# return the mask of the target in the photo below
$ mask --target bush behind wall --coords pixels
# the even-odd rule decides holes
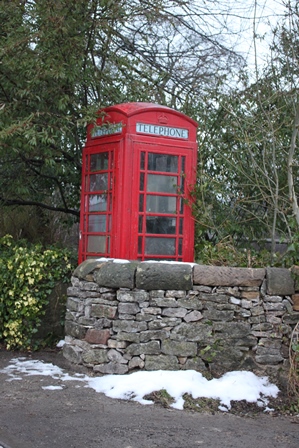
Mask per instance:
[[[15,241],[10,234],[0,238],[0,341],[3,341],[7,349],[24,349],[28,350],[38,348],[42,341],[35,338],[39,328],[48,303],[48,298],[57,284],[63,282],[69,282],[73,266],[71,254],[68,250],[55,247],[44,248],[41,244],[29,245],[25,240]]]

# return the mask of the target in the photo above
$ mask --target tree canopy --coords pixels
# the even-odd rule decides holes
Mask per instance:
[[[216,242],[228,236],[238,241],[271,239],[273,252],[277,236],[292,241],[299,225],[296,146],[299,114],[297,103],[298,59],[298,7],[294,1],[285,1],[285,18],[273,31],[273,41],[267,65],[256,72],[255,78],[249,77],[244,61],[230,44],[234,30],[229,29],[230,18],[238,13],[229,9],[229,2],[220,0],[134,0],[115,2],[111,0],[45,1],[14,0],[0,3],[0,182],[0,205],[3,217],[10,210],[34,210],[38,220],[50,213],[59,216],[59,220],[78,220],[82,149],[85,140],[86,124],[94,120],[99,109],[108,105],[132,101],[150,101],[173,107],[194,118],[199,124],[199,152],[198,183],[195,190],[195,217],[200,238]],[[0,221],[0,233],[5,230]]]
[[[45,1],[13,0],[9,2],[0,2],[0,20],[2,25],[0,35],[0,201],[1,207],[16,206],[32,206],[66,214],[75,217],[79,217],[79,194],[82,145],[85,139],[85,124],[95,119],[98,108],[112,104],[130,101],[150,101],[182,108],[195,96],[214,87],[239,61],[232,50],[226,47],[220,32],[219,22],[216,30],[207,4],[181,0],[135,0],[115,2],[111,0]],[[210,27],[206,26],[206,18],[210,16]]]

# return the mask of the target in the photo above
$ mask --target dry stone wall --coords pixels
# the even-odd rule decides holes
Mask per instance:
[[[101,374],[124,374],[137,369],[154,370],[160,369],[165,370],[192,369],[219,375],[231,370],[243,369],[274,374],[287,369],[290,337],[294,327],[299,320],[298,289],[291,270],[275,268],[257,269],[218,267],[184,263],[140,262],[127,262],[119,260],[88,260],[77,267],[72,278],[72,285],[68,290],[67,310],[66,314],[64,356],[73,363],[81,364]]]

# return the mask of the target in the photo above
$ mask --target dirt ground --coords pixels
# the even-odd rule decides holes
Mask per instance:
[[[217,410],[217,403],[202,402],[202,412],[195,412],[190,402],[187,410],[181,411],[168,408],[166,403],[158,393],[154,397],[157,404],[146,406],[127,401],[111,399],[75,381],[69,381],[62,390],[45,390],[41,387],[60,383],[49,376],[23,376],[21,381],[9,381],[7,373],[0,373],[0,448],[186,448],[196,448],[200,446],[207,448],[239,447],[246,448],[299,448],[299,417],[282,415],[279,409],[269,415],[243,403],[234,404],[232,412],[223,414]],[[72,374],[81,370],[63,358],[61,352],[45,350],[32,354],[21,354],[17,352],[8,352],[0,348],[0,370],[7,366],[12,358],[22,356],[52,363]],[[280,396],[281,403],[286,401]]]

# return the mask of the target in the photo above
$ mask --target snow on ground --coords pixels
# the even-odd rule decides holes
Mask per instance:
[[[70,375],[51,363],[19,357],[11,360],[8,366],[4,368],[0,372],[9,375],[7,381],[22,380],[22,375],[30,376],[34,375],[47,376],[62,382],[71,381],[80,381],[84,387],[89,387],[112,398],[131,400],[144,404],[152,404],[153,402],[142,398],[146,395],[156,391],[165,390],[175,399],[172,408],[183,409],[184,401],[183,396],[186,392],[194,398],[204,397],[220,400],[219,410],[228,411],[231,407],[231,401],[245,400],[251,403],[255,402],[266,411],[270,410],[267,406],[269,397],[276,397],[279,391],[276,385],[269,383],[268,377],[258,377],[250,371],[230,371],[218,379],[207,380],[200,373],[193,370],[181,371],[141,371],[125,375],[108,375],[100,377],[91,377],[81,374]],[[43,390],[63,390],[63,384],[42,387]]]

